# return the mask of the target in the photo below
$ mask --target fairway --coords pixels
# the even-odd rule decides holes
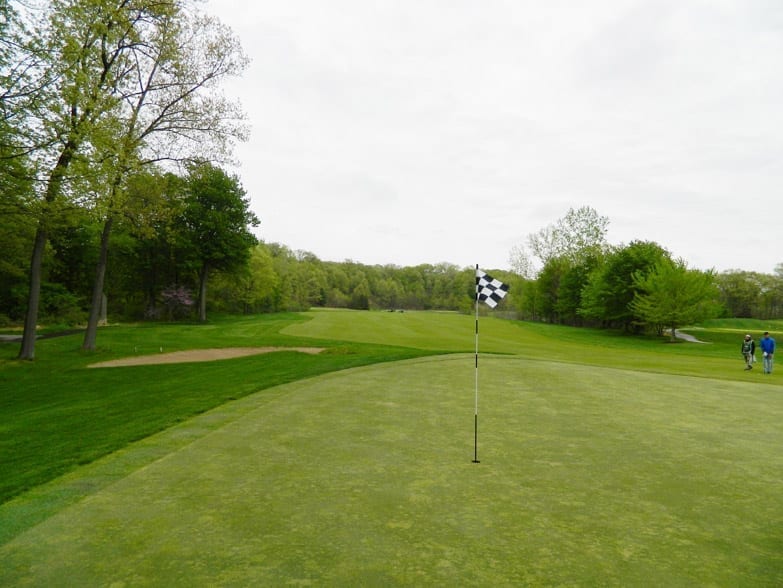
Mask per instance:
[[[227,404],[101,460],[83,471],[107,470],[156,444],[173,448],[156,459],[139,458],[141,466],[0,546],[0,585],[154,585],[503,586],[524,585],[767,586],[783,584],[783,506],[780,501],[783,406],[780,387],[506,356],[482,356],[480,378],[479,464],[473,464],[473,355],[453,354],[350,369],[283,385]],[[79,481],[79,470],[38,491],[54,495]],[[0,520],[9,520],[27,506],[23,495],[0,508]]]

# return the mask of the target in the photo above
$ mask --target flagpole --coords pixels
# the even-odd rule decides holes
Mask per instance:
[[[475,275],[476,279],[475,310],[475,393],[474,416],[474,456],[473,463],[480,463],[477,456],[477,442],[478,420],[478,336],[479,332],[478,325],[478,304],[479,300],[478,275],[479,266],[476,263],[476,271]]]
[[[479,329],[478,325],[479,311],[478,312],[479,301],[485,301],[490,308],[495,308],[500,300],[504,298],[510,287],[499,280],[493,278],[484,272],[480,271],[477,263],[475,273],[476,289],[475,312],[475,397],[474,424],[474,456],[473,463],[479,463],[477,452],[478,422],[478,343]]]

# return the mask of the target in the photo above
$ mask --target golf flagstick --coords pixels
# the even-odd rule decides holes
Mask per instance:
[[[477,282],[475,298],[475,392],[474,415],[474,456],[473,463],[480,463],[477,454],[477,442],[478,420],[478,337],[479,333],[478,324],[478,313],[479,293],[478,282]],[[478,271],[479,267],[477,263],[476,268],[476,276],[478,276]]]
[[[497,305],[505,296],[509,289],[509,286],[480,270],[477,263],[475,275],[476,290],[475,309],[475,397],[474,424],[474,456],[473,463],[479,463],[477,452],[478,418],[478,321],[479,314],[478,309],[479,301],[484,301],[490,308],[494,309]]]

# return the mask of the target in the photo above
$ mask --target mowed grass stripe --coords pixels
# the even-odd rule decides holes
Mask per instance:
[[[783,400],[769,386],[507,357],[482,357],[480,379],[479,464],[473,464],[473,357],[468,354],[414,360],[354,369],[277,387],[274,395],[246,413],[53,516],[0,548],[0,584],[57,585],[66,577],[71,585],[171,584],[472,585],[567,584],[576,585],[774,585],[783,582],[783,508],[780,503]]]
[[[490,315],[479,317],[479,353],[513,354],[537,359],[740,381],[748,381],[751,374],[743,373],[744,363],[739,349],[743,331],[728,333],[721,329],[693,331],[707,344],[672,342],[667,338],[644,335],[631,335],[624,332],[498,319]],[[370,344],[393,344],[416,349],[470,352],[475,349],[475,317],[451,312],[407,312],[403,313],[327,310],[317,309],[304,314],[312,319],[286,325],[280,333],[305,340],[309,337],[335,339]],[[752,373],[753,381],[766,385],[779,386],[783,383],[773,378],[763,379],[760,373]],[[762,328],[759,322],[756,332]]]

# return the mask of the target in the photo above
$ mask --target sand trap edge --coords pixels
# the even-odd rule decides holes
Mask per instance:
[[[237,347],[231,348],[197,349],[129,357],[90,364],[86,367],[91,368],[121,367],[178,363],[199,362],[213,361],[283,351],[293,351],[310,354],[318,354],[325,348],[307,347]]]

